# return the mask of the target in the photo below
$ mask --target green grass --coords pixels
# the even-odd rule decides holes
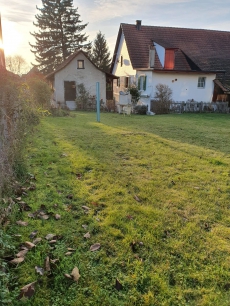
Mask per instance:
[[[36,176],[36,191],[31,191],[23,199],[35,211],[44,203],[48,211],[60,214],[62,219],[56,221],[51,216],[49,220],[29,219],[26,212],[17,212],[17,218],[29,222],[27,228],[14,225],[14,219],[7,231],[13,235],[19,232],[22,236],[20,242],[29,241],[28,235],[34,230],[38,230],[38,237],[42,237],[43,241],[27,254],[24,262],[10,270],[18,279],[16,289],[12,288],[12,294],[16,295],[21,287],[38,279],[35,295],[26,302],[14,301],[13,305],[26,305],[117,306],[150,305],[154,306],[211,305],[226,306],[230,304],[230,143],[230,116],[218,114],[193,114],[154,116],[136,116],[126,117],[116,114],[101,114],[101,123],[96,123],[96,113],[76,113],[75,117],[56,118],[50,117],[43,119],[28,145],[27,156],[30,172]],[[37,276],[34,266],[43,266],[45,258],[49,255],[53,259],[58,258],[59,262],[52,270],[52,275]],[[64,273],[70,273],[76,265],[79,269],[81,276],[78,283],[73,283],[64,277]],[[52,248],[44,238],[49,232],[62,236]],[[101,249],[93,253],[88,250],[93,243],[101,243]],[[65,256],[68,246],[77,250],[70,256]],[[117,277],[122,285],[122,290],[116,290],[115,285]],[[82,208],[82,204],[91,208],[87,215]],[[86,239],[82,236],[89,231],[91,235],[91,239]],[[66,198],[70,194],[74,195],[72,199]],[[89,228],[83,229],[84,223]]]

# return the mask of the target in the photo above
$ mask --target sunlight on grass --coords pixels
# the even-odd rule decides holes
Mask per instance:
[[[51,277],[43,276],[30,305],[109,305],[113,306],[142,305],[230,305],[229,287],[229,271],[230,171],[229,116],[217,115],[176,115],[147,117],[138,116],[124,117],[117,114],[102,114],[101,123],[95,123],[95,113],[77,113],[75,118],[44,118],[28,147],[28,161],[30,165],[30,172],[36,175],[36,189],[24,199],[35,211],[44,203],[50,212],[61,214],[61,219],[57,221],[52,218],[48,220],[29,219],[24,211],[19,217],[29,222],[28,227],[20,228],[22,242],[28,239],[30,232],[37,228],[40,237],[44,238],[50,232],[62,237],[52,246],[44,239],[33,252],[29,252],[24,263],[17,268],[20,286],[38,279],[34,269],[36,265],[42,266],[47,254],[53,259],[58,258],[60,262],[53,268]],[[64,273],[70,273],[74,266],[78,266],[81,276],[79,283],[73,283],[64,277]],[[91,253],[88,248],[95,243],[101,243],[101,249]],[[65,255],[68,247],[76,249],[70,257]],[[116,279],[122,284],[122,290],[115,289]],[[83,237],[86,232],[91,234],[90,240]],[[86,206],[90,209],[86,211],[81,206]],[[15,226],[12,231],[19,231]]]

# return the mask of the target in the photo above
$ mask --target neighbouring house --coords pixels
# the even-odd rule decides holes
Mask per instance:
[[[78,50],[73,54],[66,59],[55,71],[47,75],[46,77],[51,83],[54,91],[53,98],[53,106],[66,106],[73,110],[77,107],[75,101],[77,97],[79,85],[84,84],[85,89],[91,98],[95,100],[96,94],[96,83],[99,82],[100,84],[100,98],[105,104],[107,100],[113,99],[113,79],[116,78],[114,75],[105,72],[95,66],[84,51]]]
[[[140,20],[136,20],[136,24],[127,24],[123,23],[120,25],[111,66],[111,73],[119,76],[114,85],[114,95],[117,105],[122,97],[120,93],[126,91],[131,84],[135,83],[141,91],[140,103],[147,105],[150,111],[153,107],[156,85],[160,83],[167,85],[172,89],[172,97],[174,101],[180,102],[189,100],[198,102],[229,101],[230,87],[230,32],[198,29],[179,28],[142,25]]]

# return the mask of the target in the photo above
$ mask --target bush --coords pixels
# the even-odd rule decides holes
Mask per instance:
[[[172,103],[172,91],[170,87],[168,85],[162,84],[161,85],[160,83],[156,85],[156,90],[154,98],[155,99],[151,101],[152,109],[150,110],[154,112],[157,114],[162,114],[169,113],[170,107],[171,101]]]
[[[140,96],[140,91],[138,89],[137,85],[134,83],[128,87],[128,92],[131,94],[132,98],[132,102],[135,106],[137,104],[139,100],[141,95]]]
[[[135,113],[142,115],[146,115],[146,113],[148,109],[149,108],[145,105],[137,105],[136,107],[135,105],[134,111],[135,109]]]

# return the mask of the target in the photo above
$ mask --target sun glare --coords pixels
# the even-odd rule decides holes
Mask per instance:
[[[0,49],[3,46],[5,53],[6,57],[7,55],[11,55],[17,53],[21,40],[22,42],[21,35],[17,29],[15,23],[7,21],[2,21],[3,42],[0,41]]]

